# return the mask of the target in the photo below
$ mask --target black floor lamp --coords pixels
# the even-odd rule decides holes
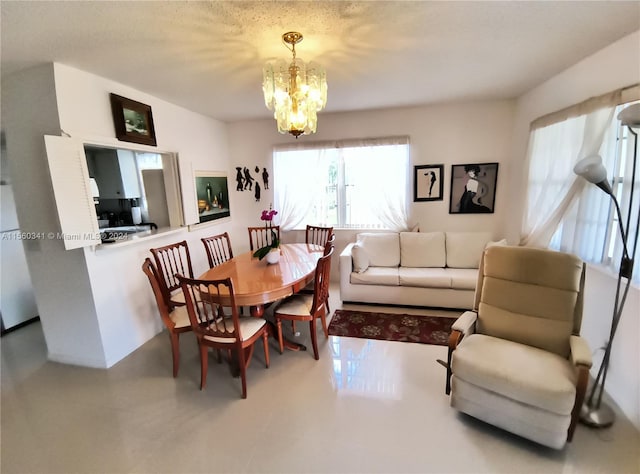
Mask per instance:
[[[632,251],[629,254],[628,240],[633,222],[631,214],[633,210],[638,146],[638,129],[640,129],[640,103],[626,107],[619,113],[618,118],[624,126],[627,126],[630,133],[634,138],[633,159],[631,177],[631,189],[629,193],[628,210],[626,225],[624,225],[619,204],[606,177],[607,173],[600,156],[590,156],[578,162],[574,168],[574,172],[588,181],[595,184],[612,198],[616,209],[621,238],[623,243],[623,250],[618,275],[615,299],[609,337],[601,364],[591,390],[581,410],[580,420],[589,426],[602,428],[610,426],[614,421],[614,412],[610,407],[602,403],[602,399],[613,341],[624,306],[630,285],[640,229],[640,209],[636,211],[635,234]]]

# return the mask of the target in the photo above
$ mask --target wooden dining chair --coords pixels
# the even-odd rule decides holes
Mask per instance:
[[[280,239],[280,225],[274,225],[273,227],[267,228],[263,226],[257,227],[248,227],[249,238],[250,244],[250,249],[252,252],[256,250],[271,244],[272,239],[271,232],[272,229],[275,233],[279,241]]]
[[[224,233],[200,239],[202,240],[205,248],[210,268],[218,265],[233,258],[233,253],[229,236],[227,232]]]
[[[314,292],[312,295],[302,294],[298,294],[288,297],[274,309],[274,315],[276,322],[280,353],[282,354],[284,349],[284,345],[282,329],[282,320],[299,321],[309,321],[309,325],[315,360],[319,360],[319,356],[316,329],[316,319],[320,318],[325,336],[328,338],[328,331],[326,317],[327,309],[326,305],[328,294],[331,260],[333,252],[333,248],[331,248],[328,253],[319,259],[316,268],[314,278]]]
[[[163,285],[163,292],[171,310],[176,306],[183,306],[185,303],[183,294],[180,288],[180,283],[176,277],[176,274],[187,275],[193,279],[193,273],[189,249],[186,240],[158,248],[151,248],[150,250],[154,258],[159,277]]]
[[[305,239],[305,243],[309,244],[313,244],[325,246],[327,242],[333,234],[333,227],[325,227],[306,225]]]
[[[216,280],[203,280],[188,278],[178,275],[185,298],[186,306],[192,329],[196,335],[199,347],[201,367],[201,390],[205,388],[208,369],[208,356],[209,348],[214,348],[219,351],[223,350],[236,356],[241,379],[243,399],[247,397],[246,380],[246,370],[252,357],[256,341],[262,339],[264,347],[265,363],[269,368],[268,327],[266,319],[250,317],[240,317],[236,303],[233,283],[231,278]],[[231,308],[231,315],[225,314],[224,307]]]
[[[187,310],[185,306],[176,307],[172,310],[170,309],[164,294],[157,270],[155,266],[150,258],[146,258],[142,266],[142,270],[147,276],[151,285],[161,319],[169,334],[171,344],[173,367],[173,378],[177,377],[178,373],[180,356],[179,349],[179,334],[186,332],[190,332],[192,329]]]
[[[336,237],[335,234],[332,233],[324,245],[324,251],[323,255],[327,256],[329,252],[333,250]],[[301,290],[301,293],[305,293],[312,294],[314,291],[314,283],[313,281],[310,283]],[[328,314],[330,312],[329,299],[329,291],[327,291],[327,297],[325,302]],[[295,322],[296,321],[292,322],[293,326],[293,332],[296,333],[295,328]]]

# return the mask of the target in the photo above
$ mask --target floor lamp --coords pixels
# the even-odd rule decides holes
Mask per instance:
[[[629,193],[628,212],[625,226],[622,217],[619,204],[606,177],[607,173],[600,156],[595,155],[585,158],[577,163],[574,168],[574,172],[588,181],[596,185],[611,197],[616,208],[623,248],[618,277],[610,332],[601,364],[589,395],[586,399],[581,409],[580,420],[589,426],[601,428],[607,427],[613,424],[615,416],[613,410],[601,401],[602,399],[613,341],[624,306],[631,281],[634,261],[640,230],[640,209],[636,211],[635,233],[632,252],[629,254],[628,240],[632,224],[631,215],[633,210],[638,146],[638,132],[640,128],[640,103],[626,107],[619,113],[618,118],[624,126],[627,126],[630,133],[634,138],[633,158],[631,178],[631,189]],[[624,289],[621,287],[625,279]]]

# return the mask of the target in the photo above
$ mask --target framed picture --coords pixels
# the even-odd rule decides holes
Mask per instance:
[[[156,146],[156,139],[151,107],[145,104],[111,93],[110,98],[116,136],[119,140],[136,143]]]
[[[451,174],[451,185],[449,211],[450,214],[458,214],[493,213],[494,208],[498,169],[498,163],[473,163],[469,164],[452,165]]]
[[[212,221],[226,217],[230,217],[229,197],[227,177],[226,173],[206,171],[195,171],[195,182],[196,198],[199,221],[201,223]]]
[[[436,201],[443,200],[443,189],[444,165],[440,164],[438,165],[420,165],[414,166],[414,202],[425,201]]]

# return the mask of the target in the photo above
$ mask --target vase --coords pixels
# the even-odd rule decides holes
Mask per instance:
[[[281,249],[277,248],[276,249],[272,249],[269,253],[268,252],[265,258],[268,264],[275,264],[279,262],[280,256],[280,250]]]

